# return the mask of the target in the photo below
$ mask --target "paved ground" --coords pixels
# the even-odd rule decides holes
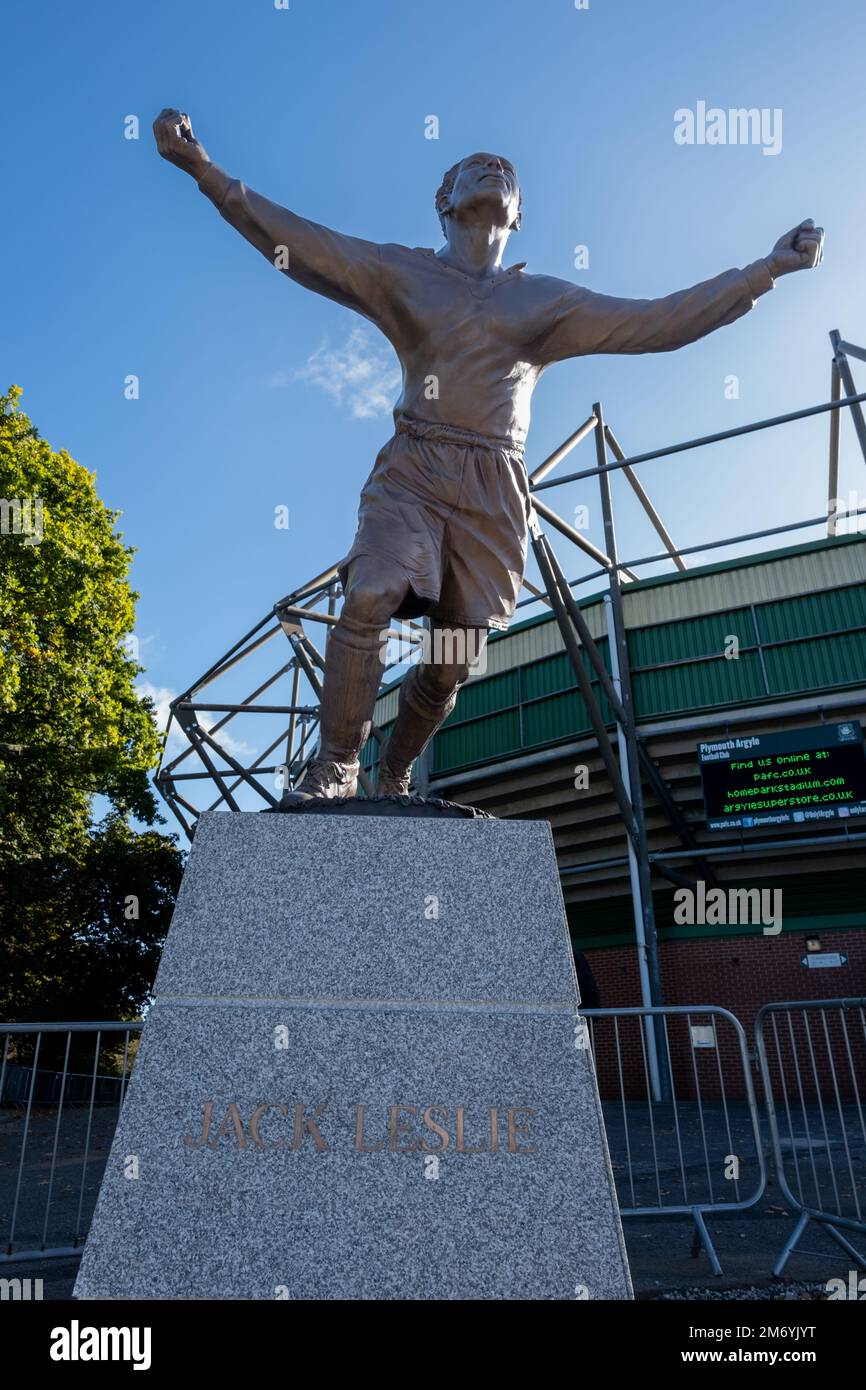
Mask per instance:
[[[91,1116],[87,1106],[66,1107],[61,1119],[56,1161],[52,1162],[57,1124],[57,1108],[34,1111],[31,1118],[23,1171],[20,1167],[23,1110],[0,1110],[0,1240],[4,1249],[14,1220],[15,1249],[41,1249],[44,1244],[50,1247],[70,1245],[87,1233],[119,1112],[115,1106],[95,1107]],[[50,1212],[47,1228],[45,1218],[50,1194]]]
[[[795,1224],[793,1216],[782,1216],[779,1209],[788,1210],[772,1193],[751,1212],[706,1221],[724,1274],[715,1277],[702,1250],[693,1258],[693,1225],[687,1218],[677,1222],[660,1218],[628,1218],[623,1223],[635,1291],[638,1297],[655,1297],[666,1293],[689,1297],[696,1286],[708,1292],[762,1288],[768,1300],[781,1296],[790,1285],[806,1282],[824,1285],[831,1277],[841,1277],[847,1281],[852,1262],[831,1238],[815,1227],[807,1229],[796,1252],[790,1257],[781,1280],[773,1280],[771,1270]],[[866,1241],[861,1241],[860,1248],[866,1249]]]

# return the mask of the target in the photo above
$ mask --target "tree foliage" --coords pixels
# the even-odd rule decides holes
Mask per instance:
[[[118,1020],[138,1017],[150,994],[159,959],[160,948],[168,928],[182,870],[180,856],[171,838],[152,830],[137,833],[117,816],[109,816],[73,851],[31,858],[20,864],[2,889],[4,929],[0,947],[0,1017],[11,1020]]]
[[[165,930],[181,867],[174,839],[153,830],[138,835],[129,825],[131,817],[149,827],[161,821],[147,774],[158,758],[159,738],[151,703],[136,693],[135,680],[141,670],[130,649],[136,597],[127,580],[133,552],[115,529],[118,516],[98,498],[94,474],[43,441],[19,405],[19,389],[0,395],[0,497],[3,525],[0,535],[0,907],[3,929],[0,1016],[128,1017],[142,1006],[152,980],[158,940]],[[106,798],[109,813],[98,828],[90,823],[95,795]],[[124,916],[126,898],[140,897],[139,917]]]

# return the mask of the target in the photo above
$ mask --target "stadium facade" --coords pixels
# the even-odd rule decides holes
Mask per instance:
[[[663,1003],[711,1002],[729,1007],[747,1026],[765,1000],[811,999],[862,994],[866,979],[866,817],[802,816],[795,823],[708,830],[698,753],[699,744],[744,735],[776,735],[841,723],[861,734],[866,711],[866,537],[854,533],[624,584],[622,594],[637,729],[689,828],[684,841],[647,784],[644,792]],[[471,678],[426,756],[430,792],[507,817],[546,818],[552,827],[573,944],[588,958],[599,984],[602,1007],[642,1004],[626,832],[555,617],[543,614],[490,637],[485,670]],[[705,881],[723,890],[755,889],[781,908],[778,921],[682,922],[677,885],[698,887]],[[582,616],[611,670],[606,594],[581,599]],[[399,679],[382,692],[375,721],[385,734],[396,714]],[[585,663],[610,730],[612,713],[589,662]],[[365,766],[373,772],[378,744],[365,749]]]

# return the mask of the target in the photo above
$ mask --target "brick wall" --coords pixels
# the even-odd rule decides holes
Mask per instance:
[[[774,935],[718,936],[662,941],[658,947],[665,1004],[717,1004],[731,1011],[744,1026],[749,1051],[755,1049],[755,1018],[761,1005],[774,1001],[820,999],[866,995],[866,929],[816,932],[794,931]],[[814,1100],[817,1085],[828,1096],[833,1094],[834,1079],[843,1100],[853,1098],[852,1068],[859,1077],[861,1096],[866,1092],[866,1044],[861,1016],[856,1012],[847,1016],[847,1037],[836,1014],[828,1018],[817,1013],[808,1015],[808,1030],[802,1019],[777,1018],[776,1032],[767,1032],[772,1074],[777,1081],[781,1069],[791,1090]],[[692,1048],[686,1019],[669,1022],[669,1037],[676,1093],[682,1098],[718,1099],[722,1089],[718,1071],[721,1062],[726,1096],[744,1099],[741,1061],[734,1031],[726,1021],[716,1022],[717,1048]],[[644,1097],[646,1064],[640,1029],[635,1020],[621,1020],[616,1031],[608,1023],[598,1026],[596,1055],[602,1098],[613,1099],[619,1094],[621,1074],[628,1098]],[[641,1004],[636,952],[633,946],[586,949],[585,953],[599,985],[603,1009]],[[819,934],[822,952],[840,952],[848,957],[847,966],[816,970],[801,965],[807,935]],[[691,1024],[709,1026],[710,1016],[694,1013]],[[752,1068],[758,1092],[757,1068]]]

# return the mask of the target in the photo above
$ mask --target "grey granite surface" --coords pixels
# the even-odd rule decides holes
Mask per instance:
[[[397,820],[210,814],[196,836],[77,1282],[78,1298],[359,1299],[627,1299],[631,1293],[590,1052],[575,1044],[576,986],[549,827],[543,822]]]
[[[155,986],[159,996],[232,996],[379,999],[574,1002],[571,953],[549,828],[546,822],[492,821],[450,822],[371,818],[369,827],[347,817],[226,815],[212,812],[198,832]]]

